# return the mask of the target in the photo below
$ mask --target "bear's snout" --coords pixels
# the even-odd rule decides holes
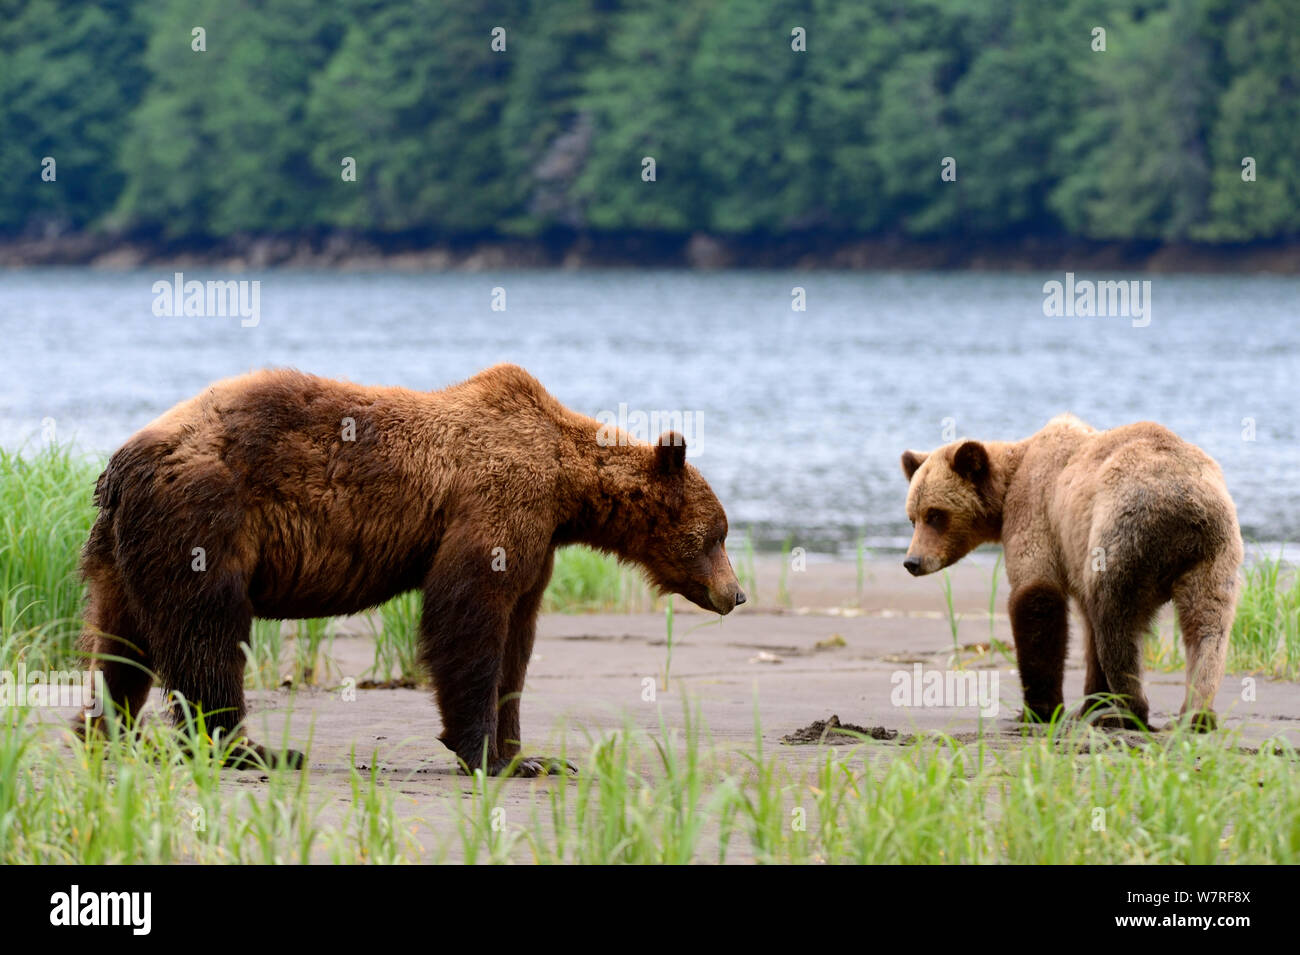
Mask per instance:
[[[906,570],[914,576],[920,576],[923,572],[923,562],[921,558],[914,556],[907,556],[903,563]]]
[[[719,591],[710,591],[710,601],[717,613],[725,616],[738,606],[746,602],[747,597],[737,584]]]

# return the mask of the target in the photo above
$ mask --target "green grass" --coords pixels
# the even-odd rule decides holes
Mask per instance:
[[[291,679],[294,685],[312,685],[327,682],[330,654],[335,634],[332,618],[310,618],[295,621],[294,666]]]
[[[999,578],[1003,557],[1003,553],[999,550],[992,572],[988,607],[989,641],[991,649],[995,644],[995,623],[997,594]]]
[[[652,607],[655,601],[640,572],[619,562],[616,558],[582,546],[561,548],[556,554],[553,574],[543,600],[543,611],[569,613],[607,611],[627,612]]]
[[[61,728],[40,724],[23,708],[5,709],[0,727],[0,863],[236,863],[437,861],[575,863],[667,863],[749,861],[772,863],[1112,863],[1225,864],[1300,862],[1300,784],[1295,751],[1282,742],[1253,754],[1237,750],[1230,735],[1159,734],[1140,749],[1072,724],[1059,724],[1006,750],[936,738],[909,746],[865,742],[851,747],[771,748],[756,723],[753,742],[741,749],[714,747],[694,710],[685,705],[683,724],[648,733],[628,727],[591,738],[577,758],[583,769],[578,779],[523,781],[475,776],[432,793],[451,818],[424,820],[401,793],[403,777],[349,760],[344,799],[314,788],[312,772],[268,769],[258,786],[220,766],[223,743],[207,740],[201,730],[146,721],[140,734],[71,744]]]
[[[1144,636],[1142,647],[1144,668],[1151,670],[1173,671],[1183,669],[1185,662],[1180,632],[1175,619],[1170,632],[1166,633],[1158,621],[1154,622]]]
[[[0,626],[6,634],[20,633],[28,667],[52,668],[73,659],[83,601],[83,590],[77,572],[79,557],[93,520],[92,491],[103,462],[78,457],[69,449],[45,445],[26,457],[0,449]]]
[[[946,569],[943,574],[942,586],[945,603],[945,611],[953,642],[954,653],[960,653],[960,645],[958,635],[960,616],[955,609],[951,577]]]
[[[248,687],[255,689],[273,689],[279,687],[284,680],[284,646],[282,621],[255,619],[250,634],[250,641],[242,645],[246,657],[245,682]]]
[[[876,745],[810,750],[805,758],[766,752],[759,729],[748,752],[719,754],[704,743],[695,717],[680,732],[662,728],[656,737],[626,729],[595,741],[583,777],[549,790],[549,813],[535,815],[515,830],[497,830],[478,857],[503,859],[507,846],[535,862],[650,863],[749,861],[776,863],[1211,863],[1288,862],[1300,859],[1300,782],[1294,772],[1295,750],[1246,755],[1221,738],[1176,734],[1139,750],[1095,734],[1082,746],[1081,729],[1059,726],[1011,751],[993,751],[979,744],[962,746],[940,739],[904,748]],[[498,805],[503,789],[475,791],[468,811],[480,819]]]
[[[332,650],[337,628],[333,618],[315,618],[292,621],[293,636],[290,644],[286,645],[283,620],[254,619],[249,641],[241,645],[246,657],[245,682],[247,687],[257,689],[272,689],[282,686],[325,685],[331,680]]]
[[[758,605],[758,583],[755,563],[754,532],[751,526],[745,536],[742,551],[739,560],[734,560],[734,568],[738,580],[748,599],[751,604]]]
[[[665,612],[666,647],[663,687],[666,691],[670,686],[670,679],[674,632],[674,608],[672,596],[667,597]]]
[[[793,543],[793,536],[787,536],[783,541],[781,547],[781,559],[778,583],[778,604],[783,607],[791,607],[791,597],[788,585],[788,575],[791,570],[791,554]]]
[[[419,592],[412,591],[395,598],[377,608],[378,627],[372,618],[372,631],[375,644],[374,661],[368,677],[380,683],[398,682],[405,683],[417,683],[425,678],[419,662],[418,646],[422,605],[422,598]]]
[[[322,822],[323,802],[313,795],[311,771],[266,769],[258,787],[240,786],[220,764],[226,747],[209,739],[194,725],[174,728],[155,720],[144,722],[140,732],[68,745],[66,730],[37,723],[26,708],[7,708],[0,711],[0,860],[5,864],[108,864],[344,862],[390,862],[412,857],[410,834],[395,824],[393,794],[350,764],[348,771],[354,798],[337,824]]]
[[[861,607],[863,599],[867,574],[866,567],[866,560],[871,556],[871,551],[865,546],[865,535],[858,538],[855,549],[857,606]]]
[[[1229,647],[1228,667],[1233,671],[1253,671],[1288,679],[1300,678],[1300,572],[1284,569],[1279,559],[1265,556],[1245,568],[1243,585]]]

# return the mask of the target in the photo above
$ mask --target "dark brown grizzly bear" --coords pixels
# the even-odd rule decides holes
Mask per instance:
[[[154,680],[204,708],[209,732],[219,727],[230,740],[245,716],[241,641],[248,640],[252,618],[293,619],[357,613],[414,588],[423,591],[421,656],[433,679],[444,728],[440,739],[469,767],[500,774],[520,751],[519,697],[533,646],[535,622],[558,545],[584,543],[642,566],[657,587],[724,615],[745,600],[723,545],[729,528],[723,508],[700,473],[685,461],[686,447],[675,431],[648,445],[565,408],[520,367],[500,364],[443,391],[425,392],[333,381],[290,370],[270,370],[222,380],[148,424],[114,453],[96,485],[97,517],[82,559],[90,595],[83,646],[103,675],[114,712],[138,713]],[[242,738],[235,763],[274,758],[266,749]],[[524,776],[545,772],[558,762],[530,757],[514,769]]]
[[[1068,637],[1068,599],[1073,597],[1083,614],[1086,664],[1085,694],[1118,696],[1128,710],[1098,720],[1105,725],[1148,726],[1149,709],[1141,681],[1141,644],[1159,607],[1173,599],[1187,655],[1186,695],[1181,715],[1199,730],[1214,728],[1213,702],[1222,680],[1236,604],[1243,547],[1234,506],[1217,465],[1207,454],[1156,423],[1144,422],[1100,432],[1065,414],[1020,442],[957,441],[928,454],[905,451],[901,466],[910,483],[906,511],[916,529],[904,565],[914,575],[930,574],[953,563],[981,543],[1002,541],[1010,587],[1009,610],[1024,694],[1026,719],[1048,720],[1063,703],[1063,679]]]

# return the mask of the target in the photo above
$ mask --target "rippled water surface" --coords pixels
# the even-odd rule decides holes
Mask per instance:
[[[524,364],[570,407],[586,412],[692,411],[696,427],[689,455],[715,486],[736,529],[751,527],[767,542],[792,534],[812,548],[848,546],[862,535],[878,547],[907,536],[899,452],[941,444],[947,423],[961,436],[1018,439],[1066,409],[1101,428],[1149,418],[1166,424],[1220,460],[1248,539],[1300,540],[1300,464],[1296,400],[1300,393],[1300,284],[1294,278],[1154,277],[1150,325],[1138,329],[1129,318],[1045,318],[1043,282],[1063,275],[722,272],[487,272],[479,274],[330,274],[275,272],[237,276],[261,281],[259,324],[242,328],[238,317],[155,317],[152,285],[173,270],[112,273],[79,268],[0,273],[0,445],[35,445],[46,420],[87,451],[109,452],[134,430],[214,379],[262,366],[289,365],[323,375],[432,390],[501,360]],[[791,310],[793,287],[806,289],[807,311]],[[506,311],[492,311],[493,288],[505,289]],[[187,269],[186,280],[229,277]]]

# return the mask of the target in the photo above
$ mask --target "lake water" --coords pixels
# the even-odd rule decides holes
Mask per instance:
[[[1153,277],[1149,325],[1135,328],[1132,318],[1045,317],[1043,284],[1064,274],[600,271],[400,274],[266,272],[233,277],[261,281],[259,324],[245,328],[238,317],[158,317],[152,285],[175,270],[40,269],[0,273],[0,445],[33,447],[51,419],[58,436],[90,451],[108,452],[147,421],[215,379],[263,366],[288,365],[326,376],[430,390],[460,380],[497,361],[514,361],[529,369],[568,406],[589,414],[666,410],[692,412],[689,453],[726,505],[733,527],[769,544],[790,535],[809,550],[849,550],[861,535],[874,547],[900,547],[908,537],[899,453],[942,444],[946,424],[960,436],[1019,439],[1067,409],[1100,428],[1147,418],[1163,422],[1219,459],[1249,541],[1300,541],[1300,322],[1300,279],[1275,277]],[[185,280],[230,278],[207,270],[187,269]],[[806,312],[792,310],[793,287],[806,289]],[[505,289],[505,311],[492,311],[494,288]]]

